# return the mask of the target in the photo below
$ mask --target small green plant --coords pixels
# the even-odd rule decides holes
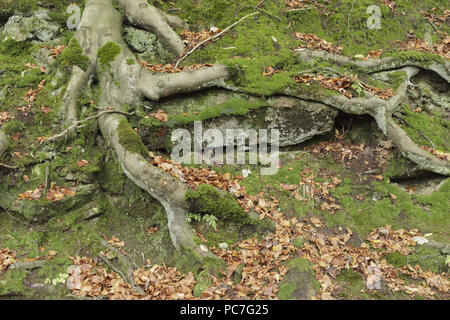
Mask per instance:
[[[207,224],[210,227],[215,230],[217,230],[217,222],[218,220],[216,216],[206,214],[204,215],[190,213],[187,217],[187,222],[189,222],[189,223],[193,221],[199,222],[203,222]]]

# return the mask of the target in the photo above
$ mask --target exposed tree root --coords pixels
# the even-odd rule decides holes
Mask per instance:
[[[122,39],[122,17],[114,8],[111,0],[87,0],[81,24],[76,36],[85,52],[90,58],[91,64],[85,73],[74,70],[64,109],[67,115],[66,119],[76,120],[75,101],[79,94],[84,83],[92,73],[96,72],[102,92],[99,105],[100,110],[111,109],[123,113],[123,106],[138,103],[144,98],[155,100],[177,94],[196,91],[211,86],[226,87],[224,80],[229,76],[226,67],[217,65],[192,71],[173,74],[153,74],[141,66]],[[174,246],[179,249],[191,249],[201,257],[215,255],[194,243],[194,233],[185,219],[189,208],[185,195],[188,187],[162,170],[149,164],[139,148],[143,146],[139,137],[132,129],[123,114],[105,113],[99,117],[100,130],[116,154],[127,177],[161,203],[166,210],[170,235]],[[350,99],[339,95],[333,95],[319,102],[351,114],[370,114],[375,118],[381,130],[392,138],[404,155],[418,164],[421,168],[442,174],[449,175],[449,166],[421,149],[393,122],[391,115],[405,96],[409,80],[400,87],[397,95],[386,101],[367,93],[365,98]],[[131,23],[154,32],[177,53],[181,53],[184,47],[180,39],[170,27],[168,21],[160,11],[141,0],[120,0],[127,18]],[[379,70],[417,66],[413,63],[396,64],[394,60],[381,60],[377,62],[353,61],[347,58],[325,53],[318,54],[305,52],[303,58],[319,57],[332,59],[337,63],[353,63],[361,67]],[[111,41],[117,44],[121,49],[108,64],[101,66],[97,58],[97,50]],[[442,66],[436,69],[445,80],[449,71]],[[407,69],[408,76],[415,73],[415,69]],[[129,59],[133,59],[136,63],[130,64]],[[130,140],[134,147],[129,147]]]
[[[179,24],[178,20],[172,16],[168,16],[164,14],[158,9],[148,4],[148,2],[143,0],[119,0],[119,2],[123,8],[125,13],[125,16],[130,23],[139,27],[147,30],[156,34],[163,43],[173,50],[176,54],[181,55],[184,50],[184,45],[181,39],[174,30],[170,27],[169,23],[174,24]]]
[[[405,61],[397,59],[393,57],[388,57],[380,59],[356,60],[349,57],[323,51],[313,50],[303,50],[298,53],[298,58],[303,61],[308,61],[315,58],[318,58],[331,61],[341,66],[350,64],[364,70],[369,73],[372,73],[397,69],[409,66],[416,67],[435,72],[437,74],[448,82],[450,83],[450,62],[447,61],[441,64],[437,63],[428,64],[423,62],[413,61]]]
[[[418,73],[420,68],[436,72],[437,74],[450,83],[450,63],[428,65],[416,62],[409,62],[399,61],[391,57],[382,59],[360,60],[354,60],[348,57],[322,51],[305,50],[298,53],[302,60],[316,58],[320,58],[330,60],[339,65],[350,64],[354,65],[368,72],[378,72],[394,70],[404,71],[407,76],[406,81],[397,88],[398,93],[389,100],[383,100],[376,97],[369,92],[365,92],[366,97],[349,99],[342,95],[333,95],[318,101],[325,104],[350,114],[368,114],[373,117],[384,134],[391,138],[404,156],[416,164],[421,169],[444,175],[450,175],[450,163],[437,158],[428,152],[420,148],[392,119],[392,115],[398,108],[407,95],[407,90],[410,83],[410,79]]]
[[[139,64],[123,40],[121,31],[122,23],[122,18],[114,8],[111,0],[88,0],[77,35],[85,52],[91,59],[91,68],[96,66],[97,74],[102,91],[99,106],[100,110],[112,108],[118,112],[123,113],[123,105],[136,103],[145,97],[155,100],[178,93],[195,91],[212,85],[221,79],[226,78],[228,74],[225,67],[219,66],[174,74],[166,74],[153,75]],[[124,142],[119,129],[134,133],[124,115],[107,113],[98,118],[102,133],[117,155],[126,175],[137,185],[161,202],[167,212],[170,235],[174,246],[179,249],[190,249],[197,252],[199,256],[214,256],[210,251],[204,252],[193,242],[194,234],[186,220],[188,205],[184,197],[187,190],[187,186],[178,181],[160,169],[151,165],[138,151],[130,149]],[[158,10],[141,1],[121,1],[128,20],[142,27],[150,29],[163,39],[173,49],[180,52],[182,43],[179,39]],[[111,40],[120,46],[121,50],[107,66],[98,66],[96,51]],[[141,143],[140,138],[136,135],[136,143]],[[135,64],[128,63],[129,59],[133,59]],[[97,12],[103,12],[100,17]]]
[[[63,119],[63,124],[71,124],[77,120],[77,101],[84,87],[87,82],[90,75],[94,73],[95,65],[91,64],[86,72],[77,66],[73,67],[70,81],[63,98],[63,102],[61,108],[61,112]]]

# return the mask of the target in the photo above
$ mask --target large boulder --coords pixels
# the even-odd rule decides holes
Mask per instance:
[[[23,41],[35,39],[44,42],[51,40],[59,33],[59,26],[51,22],[46,10],[38,10],[30,17],[26,17],[19,15],[11,16],[5,25],[2,32],[2,39],[12,39],[16,41]]]
[[[194,124],[187,119],[194,121],[196,117],[190,118],[194,113],[202,120],[203,132],[209,129],[219,129],[225,138],[227,129],[253,129],[257,131],[261,129],[268,129],[270,138],[270,130],[278,129],[280,133],[279,145],[283,147],[298,144],[314,137],[329,132],[334,127],[334,120],[338,114],[337,110],[321,104],[288,97],[274,97],[264,100],[243,94],[234,93],[224,90],[209,90],[209,92],[186,97],[177,97],[159,102],[152,105],[154,111],[161,109],[169,115],[169,120],[165,123],[159,123],[158,127],[146,125],[144,120],[138,127],[138,131],[144,142],[150,149],[165,149],[169,152],[173,147],[171,140],[172,133],[175,129],[182,128],[187,129],[194,138]],[[210,118],[205,118],[205,114],[211,114]],[[184,119],[181,115],[188,115]],[[248,111],[244,110],[248,105]],[[260,139],[260,143],[265,142]]]

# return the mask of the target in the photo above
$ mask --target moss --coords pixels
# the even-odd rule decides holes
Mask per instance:
[[[135,64],[135,60],[130,58],[129,57],[126,61],[127,65],[131,65]]]
[[[2,130],[8,135],[13,135],[19,132],[21,132],[25,130],[26,128],[25,124],[22,122],[16,120],[12,120],[7,122],[2,125]]]
[[[1,41],[0,48],[0,53],[14,57],[15,56],[20,56],[25,55],[30,53],[30,49],[34,46],[29,42],[22,42],[16,41],[12,39],[9,39],[2,42]]]
[[[120,45],[115,42],[111,41],[110,41],[106,43],[100,48],[99,49],[97,53],[98,60],[101,66],[108,69],[110,67],[110,63],[113,62],[117,55],[121,53],[122,49]]]
[[[448,144],[450,140],[450,121],[445,118],[445,115],[441,114],[439,110],[431,114],[428,114],[424,112],[413,112],[408,105],[403,105],[402,112],[404,119],[407,121],[408,125],[403,125],[402,127],[412,140],[418,144],[428,146],[433,148],[430,142],[423,136],[424,135],[432,141],[437,150],[448,152],[450,151]],[[423,132],[422,136],[419,132]]]
[[[408,50],[409,51],[394,52],[389,55],[393,56],[401,61],[414,61],[428,65],[433,64],[431,63],[445,64],[445,60],[442,56],[426,52],[422,52],[418,51]]]
[[[300,237],[295,238],[293,242],[294,243],[292,244],[298,248],[302,248],[305,242],[305,240],[302,236],[298,236]]]
[[[197,190],[188,190],[185,197],[191,204],[191,211],[195,213],[215,215],[219,220],[226,221],[233,221],[243,225],[253,223],[249,217],[244,211],[234,197],[230,193],[221,192],[215,188],[209,185],[204,184],[199,186]]]
[[[6,272],[6,274],[2,277],[0,277],[0,297],[3,296],[22,294],[27,290],[25,286],[24,281],[26,279],[27,273],[26,271],[17,269],[13,269]]]
[[[135,153],[140,154],[145,157],[147,156],[147,149],[142,142],[141,138],[139,136],[130,126],[127,120],[123,119],[120,122],[116,130],[119,138],[119,142],[127,151]]]
[[[75,38],[72,38],[66,48],[61,54],[58,58],[59,63],[62,68],[68,68],[73,66],[77,66],[84,70],[86,70],[90,62],[89,57],[85,55],[83,50],[81,46]]]
[[[401,267],[406,265],[406,256],[403,255],[399,252],[394,252],[392,253],[383,255],[387,262],[395,267]]]
[[[278,298],[282,300],[303,299],[311,299],[314,293],[320,289],[320,283],[315,279],[312,262],[303,258],[295,258],[284,263],[289,269],[288,273],[285,275],[285,279],[280,283],[280,290],[278,293]]]
[[[205,270],[201,272],[200,272],[198,276],[196,278],[196,284],[193,293],[195,297],[200,297],[202,296],[202,292],[209,287],[212,286],[212,278],[209,272]]]

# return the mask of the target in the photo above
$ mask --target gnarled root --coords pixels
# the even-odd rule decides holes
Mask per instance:
[[[407,76],[406,81],[398,87],[397,94],[388,100],[383,100],[376,97],[369,92],[365,92],[366,97],[360,99],[359,97],[350,99],[341,95],[333,95],[317,102],[325,104],[350,114],[368,114],[373,117],[384,134],[391,138],[404,156],[416,164],[421,169],[444,175],[450,175],[450,163],[437,158],[430,153],[421,148],[396,124],[392,118],[392,114],[396,111],[406,96],[408,87],[410,84],[410,79],[418,73],[420,68],[436,72],[437,74],[450,83],[450,65],[448,62],[441,64],[436,64],[429,65],[417,62],[400,61],[390,57],[382,59],[360,60],[354,60],[349,57],[342,56],[332,53],[321,51],[305,50],[298,53],[301,60],[306,60],[314,58],[319,58],[330,60],[339,65],[351,64],[367,72],[376,72],[389,71],[394,69],[404,71]]]
[[[100,70],[97,74],[102,91],[99,105],[101,109],[112,108],[118,111],[123,111],[122,106],[126,104],[133,104],[145,97],[155,100],[178,93],[195,91],[210,86],[228,76],[226,68],[222,66],[214,66],[193,71],[167,75],[154,75],[140,65],[123,40],[121,32],[122,19],[113,6],[111,0],[88,0],[80,28],[76,33],[85,52],[92,60],[88,70],[95,70],[97,63],[96,51],[107,42],[112,41],[121,47],[121,51],[110,63],[106,71]],[[194,234],[186,219],[189,207],[185,199],[187,186],[160,169],[153,166],[136,150],[129,150],[121,137],[121,130],[134,133],[127,120],[123,114],[108,114],[102,115],[99,119],[100,128],[104,136],[115,152],[126,175],[137,185],[161,202],[167,213],[169,231],[174,246],[178,249],[189,249],[196,253],[199,258],[215,256],[209,251],[202,250],[193,242]],[[154,32],[179,54],[183,50],[182,42],[168,24],[164,16],[155,8],[148,5],[146,1],[129,0],[120,1],[129,20],[142,27],[150,29]],[[74,73],[71,82],[73,84],[72,97],[79,91],[83,82],[87,80],[88,74]],[[66,107],[64,112],[69,113],[72,107]],[[92,17],[99,12],[103,12],[101,16]],[[127,63],[131,59],[136,60],[134,64]],[[136,134],[135,139],[141,139]],[[138,144],[143,142],[136,140]]]
[[[143,0],[120,0],[119,2],[123,8],[125,13],[125,16],[130,23],[139,27],[147,30],[156,34],[161,41],[173,50],[176,54],[181,55],[184,50],[184,45],[182,41],[175,31],[170,27],[169,23],[176,24],[180,24],[180,20],[168,15],[163,14],[160,10],[148,4],[148,2]]]
[[[446,61],[441,64],[437,63],[431,63],[431,64],[415,61],[406,61],[390,57],[379,59],[359,60],[355,60],[349,57],[323,51],[311,50],[303,50],[297,53],[298,58],[303,61],[307,61],[318,58],[331,61],[337,65],[343,66],[349,64],[357,67],[369,73],[373,73],[403,68],[408,66],[421,68],[426,70],[433,71],[448,82],[450,83],[450,62]]]

